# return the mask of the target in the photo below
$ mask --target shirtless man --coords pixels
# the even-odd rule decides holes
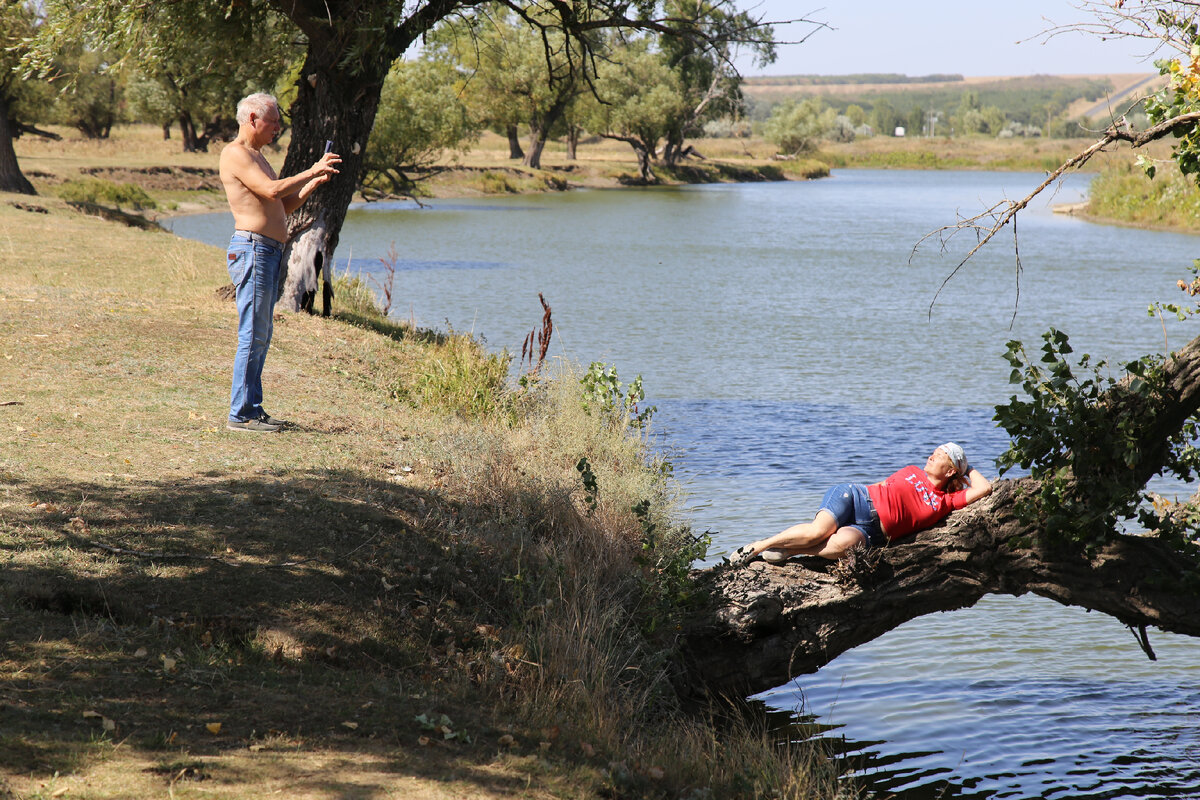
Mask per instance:
[[[220,153],[220,175],[234,219],[235,229],[227,253],[227,269],[234,285],[238,319],[238,343],[234,362],[230,407],[227,428],[234,431],[277,432],[286,422],[272,417],[263,409],[261,376],[273,329],[272,310],[278,298],[280,268],[287,231],[287,215],[300,206],[317,188],[335,174],[341,157],[327,152],[308,171],[280,180],[261,152],[262,147],[272,142],[281,130],[281,114],[275,97],[261,93],[245,97],[237,104],[238,137]]]

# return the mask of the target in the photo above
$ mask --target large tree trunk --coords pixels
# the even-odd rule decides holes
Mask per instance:
[[[522,163],[526,166],[535,169],[541,169],[541,158],[548,136],[549,127],[538,121],[530,122],[530,142]]]
[[[571,161],[577,160],[577,153],[578,145],[581,133],[581,128],[576,125],[569,125],[566,138],[566,151],[567,159]]]
[[[646,184],[655,184],[659,181],[652,171],[651,164],[655,154],[654,143],[648,144],[639,137],[605,133],[600,135],[606,138],[624,142],[630,145],[634,151],[638,161],[639,175],[639,182]]]
[[[331,270],[343,222],[363,169],[365,151],[390,61],[375,61],[375,74],[365,74],[368,64],[357,64],[358,73],[350,74],[339,64],[339,56],[321,42],[311,42],[298,83],[298,96],[291,109],[292,139],[281,175],[293,175],[306,169],[322,156],[326,140],[333,141],[333,148],[343,159],[337,175],[320,187],[289,219],[289,245],[285,258],[284,283],[279,302],[284,309],[295,311],[312,307],[312,298],[319,288],[318,265]]]
[[[190,112],[184,110],[179,113],[179,124],[181,135],[183,152],[207,152],[207,140],[198,135]]]
[[[1148,655],[1153,652],[1143,629],[1147,626],[1200,637],[1200,547],[1155,535],[1112,535],[1107,543],[1092,552],[1045,534],[1037,521],[1024,521],[1015,513],[1018,498],[1038,488],[1032,478],[997,482],[991,498],[951,516],[945,524],[867,554],[857,553],[837,563],[814,559],[796,559],[776,567],[758,561],[744,566],[718,566],[694,576],[710,602],[685,625],[678,684],[684,693],[743,696],[786,683],[796,675],[814,672],[848,649],[867,642],[917,616],[971,606],[986,594],[1036,594],[1060,602],[1106,613],[1139,630]],[[1101,400],[1112,413],[1112,425],[1129,421],[1149,459],[1121,476],[1136,493],[1164,464],[1166,439],[1200,408],[1200,337],[1167,361],[1168,395],[1155,402],[1136,401],[1125,381]]]
[[[0,191],[12,192],[31,195],[36,195],[36,190],[20,170],[13,144],[15,130],[15,126],[10,117],[8,97],[0,93]]]
[[[573,86],[571,82],[565,82],[558,87],[559,95],[557,101],[541,115],[536,115],[530,122],[530,147],[523,161],[524,165],[536,169],[541,169],[541,157],[550,131],[564,115],[568,103],[573,94]]]
[[[516,124],[506,125],[505,132],[508,140],[510,153],[509,158],[513,160],[518,160],[523,159],[525,154],[520,143],[518,128]]]

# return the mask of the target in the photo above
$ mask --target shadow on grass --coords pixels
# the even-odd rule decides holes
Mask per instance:
[[[333,313],[333,318],[361,328],[367,329],[397,341],[408,340],[423,344],[444,344],[448,338],[447,334],[435,330],[413,327],[406,323],[401,323],[377,316],[361,314],[352,311],[340,310]]]
[[[191,481],[46,486],[25,484],[6,474],[10,495],[26,501],[0,519],[0,552],[7,565],[0,578],[0,770],[14,774],[71,772],[107,741],[146,751],[214,753],[272,734],[318,740],[320,747],[356,751],[414,745],[423,731],[415,716],[448,714],[462,738],[436,742],[396,771],[437,777],[447,761],[461,757],[491,724],[476,700],[463,700],[472,681],[504,666],[498,634],[518,612],[505,586],[514,531],[480,535],[495,512],[448,502],[435,493],[333,470],[294,473],[199,477]],[[464,771],[463,780],[496,781],[496,775]],[[205,726],[222,722],[219,736]]]

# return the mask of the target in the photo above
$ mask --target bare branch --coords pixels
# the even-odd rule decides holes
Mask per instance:
[[[945,278],[930,303],[929,314],[946,285],[958,274],[962,267],[1007,225],[1012,222],[1014,226],[1014,251],[1016,255],[1016,269],[1018,277],[1022,268],[1016,242],[1015,222],[1017,214],[1049,186],[1062,178],[1068,171],[1079,168],[1109,145],[1118,141],[1128,142],[1135,149],[1170,135],[1176,131],[1200,123],[1200,112],[1190,112],[1172,118],[1139,132],[1129,130],[1123,116],[1111,125],[1099,140],[1055,169],[1033,190],[1019,201],[1004,200],[971,217],[961,218],[956,224],[943,226],[923,236],[913,247],[909,257],[909,264],[922,246],[932,239],[936,239],[944,252],[949,241],[964,230],[977,233],[978,241]]]

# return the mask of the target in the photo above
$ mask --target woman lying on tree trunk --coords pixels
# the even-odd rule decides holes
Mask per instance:
[[[881,482],[868,485],[844,483],[828,490],[813,521],[792,526],[773,536],[739,548],[730,559],[733,564],[745,563],[758,556],[770,563],[781,563],[796,555],[814,555],[836,560],[858,544],[869,548],[885,546],[892,540],[932,527],[950,513],[989,495],[992,490],[991,483],[976,470],[969,467],[963,449],[952,441],[938,447],[928,458],[924,468],[908,465]]]

